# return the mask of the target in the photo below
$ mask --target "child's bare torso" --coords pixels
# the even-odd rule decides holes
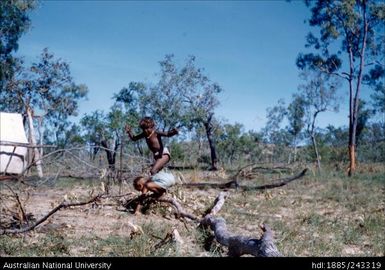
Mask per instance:
[[[161,153],[162,151],[163,153],[163,144],[161,138],[161,137],[156,131],[153,133],[148,137],[146,137],[146,142],[150,150],[156,155]]]

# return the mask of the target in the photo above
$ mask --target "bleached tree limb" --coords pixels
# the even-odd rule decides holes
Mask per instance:
[[[216,240],[221,244],[228,247],[228,256],[237,257],[245,254],[249,254],[258,257],[278,257],[282,256],[275,245],[273,239],[273,234],[270,228],[266,225],[262,225],[263,235],[259,240],[251,237],[238,235],[233,235],[227,230],[226,221],[222,218],[213,216],[220,210],[224,203],[225,197],[225,193],[220,193],[213,208],[209,212],[201,221],[201,225],[208,227],[214,232]]]
[[[252,255],[258,257],[279,257],[283,256],[278,250],[275,244],[274,245],[273,233],[269,226],[264,224],[259,227],[262,229],[263,233],[260,239],[257,239],[253,237],[238,235],[234,235],[229,232],[227,228],[226,221],[220,217],[214,217],[220,211],[224,204],[227,193],[221,192],[215,200],[213,206],[208,210],[206,212],[205,216],[201,219],[191,214],[187,213],[179,203],[173,198],[154,198],[149,203],[156,201],[168,203],[174,206],[178,215],[195,221],[199,221],[201,226],[208,227],[214,232],[216,240],[221,244],[228,247],[228,256],[237,257],[246,254]],[[142,196],[141,200],[147,199],[151,196]],[[287,182],[293,181],[293,177],[285,180]],[[140,196],[138,197],[133,200],[138,200]],[[301,173],[305,174],[306,170]]]
[[[191,219],[192,220],[197,221],[200,219],[194,215],[189,213],[184,210],[182,206],[178,203],[176,199],[172,198],[158,198],[160,199],[156,199],[160,202],[164,202],[169,203],[172,205],[173,205],[177,212],[177,215],[182,217]]]

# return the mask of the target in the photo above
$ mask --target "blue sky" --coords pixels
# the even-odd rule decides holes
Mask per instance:
[[[295,62],[298,53],[304,50],[305,37],[310,29],[303,21],[310,17],[310,12],[301,1],[288,2],[284,1],[44,1],[31,13],[32,27],[20,40],[18,54],[25,56],[27,61],[35,61],[45,46],[56,56],[69,62],[76,82],[86,84],[89,88],[88,101],[80,102],[80,114],[88,113],[97,109],[108,111],[113,102],[112,96],[132,81],[157,82],[155,75],[159,70],[159,62],[167,54],[173,53],[178,64],[182,65],[189,55],[194,55],[198,66],[203,68],[211,80],[217,82],[224,90],[219,97],[221,103],[216,112],[219,118],[226,119],[230,123],[242,123],[246,130],[259,130],[266,124],[266,109],[277,104],[278,99],[283,98],[288,102],[300,83]],[[329,113],[323,114],[318,121],[322,128],[329,123],[338,126],[347,124],[347,106],[343,106],[339,114]]]

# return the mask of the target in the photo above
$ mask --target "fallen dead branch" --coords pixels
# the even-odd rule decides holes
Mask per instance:
[[[258,257],[278,257],[282,256],[275,245],[273,239],[273,234],[270,228],[266,225],[262,225],[263,235],[259,240],[251,237],[236,235],[232,235],[227,229],[226,223],[224,219],[219,217],[213,217],[220,210],[224,203],[225,197],[225,193],[221,192],[217,198],[213,207],[205,217],[201,221],[201,225],[205,227],[210,227],[214,232],[216,240],[221,244],[228,247],[228,256],[237,257],[245,254],[249,254]]]
[[[236,179],[225,183],[184,183],[183,186],[190,187],[196,187],[200,188],[207,187],[224,189],[228,189],[232,188],[244,190],[259,190],[270,189],[280,187],[285,185],[295,180],[302,178],[306,173],[308,169],[304,169],[302,172],[296,175],[291,177],[281,178],[274,181],[273,183],[264,185],[256,186],[251,186],[239,185],[237,180]]]
[[[74,206],[79,206],[89,204],[94,202],[102,198],[104,194],[99,194],[89,200],[84,202],[72,203],[64,201],[54,208],[47,214],[35,223],[32,225],[25,228],[15,229],[0,229],[0,235],[7,234],[15,234],[27,232],[32,230],[45,221],[52,215],[58,211],[63,208],[66,208]]]
[[[176,199],[164,197],[158,198],[155,197],[154,194],[143,194],[136,197],[128,199],[128,200],[122,203],[122,205],[132,213],[135,213],[138,205],[142,205],[142,212],[146,210],[150,207],[150,205],[155,203],[158,202],[162,202],[170,204],[175,208],[176,212],[176,216],[179,217],[188,218],[192,220],[197,221],[199,220],[199,218],[192,214],[191,214],[184,210],[184,209],[179,203]]]
[[[195,221],[199,220],[199,218],[194,215],[189,213],[185,211],[181,205],[180,205],[176,199],[172,198],[159,198],[158,201],[163,202],[169,203],[169,204],[173,205],[177,212],[177,216],[179,217],[188,218]]]
[[[291,182],[298,179],[302,178],[306,173],[308,169],[306,168],[300,173],[294,176],[290,177],[282,178],[274,181],[273,183],[264,185],[256,186],[241,186],[237,187],[246,190],[257,190],[270,189],[280,187],[286,185]]]
[[[16,175],[0,175],[0,181],[5,180],[18,180],[18,176]]]
[[[160,198],[156,198],[151,195],[142,195],[130,199],[123,203],[123,206],[133,213],[139,204],[145,206],[144,209],[148,209],[150,205],[156,202],[156,201],[168,203],[174,206],[176,213],[178,217],[188,218],[195,221],[200,220],[196,216],[185,211],[178,201],[173,198],[165,198],[167,197]],[[235,180],[222,184],[214,183],[197,183],[183,184],[184,186],[193,187],[203,187],[210,186],[210,187],[227,189],[232,188],[247,190],[259,190],[270,189],[283,186],[295,180],[302,178],[306,173],[308,169],[305,169],[299,174],[291,177],[283,178],[277,180],[273,183],[259,186],[242,186],[238,185],[237,181]],[[215,203],[220,203],[216,201]]]
[[[227,229],[226,223],[224,219],[219,217],[214,217],[221,209],[224,203],[226,195],[224,192],[221,192],[214,202],[211,208],[207,210],[205,216],[201,219],[185,211],[181,205],[173,198],[154,198],[149,195],[144,196],[142,195],[128,201],[128,204],[132,204],[132,202],[150,204],[154,203],[156,201],[168,203],[174,206],[177,212],[177,215],[181,217],[188,218],[194,221],[199,221],[200,226],[209,227],[214,232],[216,240],[221,244],[228,247],[228,256],[236,257],[248,254],[259,257],[279,257],[283,255],[278,250],[274,243],[272,230],[265,224],[260,226],[263,232],[262,237],[258,239],[251,237],[239,235],[232,235]],[[171,239],[171,235],[169,235],[164,239],[159,243],[163,245],[163,244]]]
[[[19,195],[15,192],[13,190],[10,186],[6,185],[5,185],[12,193],[17,203],[17,207],[19,211],[18,212],[18,219],[21,225],[22,223],[22,222],[26,221],[29,226],[28,216],[27,218],[27,216],[23,206],[20,200]]]
[[[264,163],[252,163],[240,168],[237,172],[232,178],[238,179],[241,176],[243,178],[251,179],[255,177],[255,175],[259,174],[260,172],[265,173],[291,173],[293,168],[282,165],[270,166],[262,166],[268,164]]]

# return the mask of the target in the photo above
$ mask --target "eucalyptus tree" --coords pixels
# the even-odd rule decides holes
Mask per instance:
[[[174,62],[173,55],[166,55],[162,61],[159,61],[160,71],[158,74],[159,80],[155,83],[150,84],[138,83],[132,84],[130,89],[134,90],[137,98],[139,112],[141,116],[149,116],[153,118],[156,123],[158,129],[165,131],[176,127],[185,126],[182,121],[183,105],[181,99],[181,94],[179,89],[180,75],[178,68]]]
[[[266,150],[265,152],[270,154],[272,162],[278,161],[282,161],[286,158],[285,153],[285,148],[291,145],[293,141],[293,135],[289,131],[288,125],[283,129],[283,125],[288,115],[288,107],[283,99],[279,99],[276,106],[266,108],[266,117],[267,121],[264,128],[262,129],[263,139],[265,146]],[[289,160],[290,153],[287,159]]]
[[[36,140],[34,130],[34,123],[33,118],[40,117],[40,128],[47,126],[58,132],[64,131],[60,129],[67,120],[69,116],[76,116],[78,111],[79,101],[86,98],[88,90],[86,86],[82,84],[76,84],[71,75],[69,64],[61,59],[56,59],[53,54],[49,53],[47,49],[44,49],[40,57],[38,62],[33,63],[30,67],[26,68],[21,60],[17,62],[17,72],[13,78],[7,81],[6,87],[1,92],[1,97],[5,102],[0,104],[0,109],[4,109],[10,112],[15,112],[22,113],[27,116],[29,127],[31,143],[36,146]],[[35,157],[39,175],[42,176],[40,152],[35,148]]]
[[[116,101],[112,108],[120,108],[120,112],[121,116],[117,118],[121,118],[120,127],[122,129],[117,132],[117,136],[120,132],[120,147],[121,165],[122,163],[123,148],[125,147],[125,140],[127,135],[124,131],[124,126],[128,125],[132,127],[137,128],[137,126],[141,117],[147,114],[144,112],[140,113],[139,97],[146,95],[146,84],[139,82],[130,82],[128,87],[124,87],[116,94],[114,94],[113,99]],[[139,139],[135,144],[140,154],[143,154],[143,142]]]
[[[292,101],[289,105],[287,109],[287,116],[289,124],[288,129],[289,133],[293,136],[293,142],[294,154],[293,159],[294,163],[296,161],[297,151],[297,144],[301,134],[301,132],[305,124],[304,120],[305,112],[305,101],[302,97],[298,95],[294,95]],[[290,164],[290,159],[289,162]]]
[[[256,162],[260,157],[261,151],[258,144],[259,140],[259,134],[253,131],[244,132],[244,126],[239,123],[229,124],[228,123],[220,125],[217,137],[218,152],[220,155],[223,162],[227,160],[228,165],[232,165],[243,166],[245,162],[247,163]]]
[[[137,83],[131,83],[128,90],[132,90],[131,95],[135,96],[137,101],[137,112],[142,116],[151,116],[155,121],[159,130],[168,130],[175,127],[180,128],[184,128],[191,131],[199,126],[204,127],[210,150],[211,160],[211,169],[216,170],[217,156],[215,146],[214,131],[215,127],[214,122],[215,121],[214,110],[219,104],[217,96],[222,90],[217,83],[213,83],[207,76],[203,74],[203,70],[195,66],[195,56],[190,56],[182,67],[178,67],[175,62],[173,55],[166,55],[164,59],[159,62],[160,66],[159,81],[153,84]]]
[[[88,114],[84,114],[80,121],[80,124],[83,131],[83,137],[89,146],[90,148],[90,157],[93,161],[100,149],[102,140],[106,139],[107,133],[107,125],[105,120],[106,116],[104,112],[99,110],[97,110]]]
[[[279,99],[277,103],[279,103],[278,104],[272,107],[268,107],[266,110],[266,115],[267,121],[265,126],[262,130],[262,131],[264,135],[264,140],[269,143],[271,143],[271,140],[273,136],[273,134],[279,130],[282,123],[287,114],[287,110],[286,105],[284,99]]]
[[[308,33],[306,47],[313,47],[317,53],[312,53],[300,54],[297,59],[297,64],[299,68],[311,67],[326,73],[335,75],[345,79],[348,85],[349,95],[349,140],[348,144],[349,154],[349,177],[353,174],[356,168],[356,143],[358,116],[358,107],[363,84],[366,78],[364,73],[367,71],[371,72],[377,70],[383,70],[384,41],[385,3],[380,1],[364,0],[322,0],[312,1],[306,0],[307,6],[311,8],[311,17],[309,21],[310,26],[317,27],[320,33],[320,37],[316,37],[313,33]],[[343,60],[347,61],[346,65],[341,64]]]
[[[242,140],[241,140],[243,125],[239,123],[235,123],[234,125],[230,124],[224,124],[221,129],[220,136],[219,134],[217,141],[218,149],[221,153],[222,159],[223,161],[226,157],[228,159],[228,163],[231,164],[239,157],[243,147]]]
[[[288,113],[286,104],[284,100],[285,99],[279,99],[276,105],[272,107],[268,107],[266,110],[266,117],[267,121],[265,125],[262,130],[263,138],[264,142],[270,144],[274,144],[278,142],[278,141],[282,142],[282,139],[278,139],[278,137],[282,138],[283,137],[278,134],[281,133],[282,127],[284,120],[287,116]]]
[[[215,121],[215,109],[219,104],[218,96],[223,90],[218,83],[212,82],[204,73],[203,69],[196,67],[195,62],[195,56],[190,56],[185,65],[180,71],[180,81],[178,85],[182,97],[182,101],[185,106],[185,110],[182,115],[184,121],[194,125],[201,125],[204,127],[210,150],[211,166],[210,170],[217,170],[217,164],[218,160],[214,135],[215,127],[214,123]]]
[[[368,122],[371,117],[374,113],[374,110],[367,108],[367,102],[363,100],[360,100],[358,111],[359,113],[357,123],[357,146],[362,140],[362,136],[364,129],[366,129],[368,126]]]
[[[11,54],[18,50],[18,39],[29,29],[31,23],[28,13],[36,7],[36,0],[2,0],[0,3],[0,92],[4,91],[7,81],[13,77],[15,70],[14,71],[16,58]]]
[[[108,113],[98,110],[94,111],[89,114],[85,114],[80,121],[84,134],[83,136],[90,147],[90,156],[93,161],[100,150],[104,150],[105,151],[109,169],[114,172],[116,168],[116,158],[119,148],[122,144],[122,141],[125,135],[124,126],[126,123],[126,115],[121,105],[116,103],[110,109]]]
[[[382,85],[377,88],[374,88],[377,90],[375,90],[376,92],[371,95],[373,103],[373,106],[376,111],[376,112],[380,113],[385,114],[385,86],[383,85]]]
[[[338,112],[340,100],[337,96],[337,90],[340,86],[340,81],[338,77],[331,77],[317,70],[308,70],[301,73],[300,76],[303,80],[305,82],[298,87],[298,94],[304,102],[305,114],[306,132],[311,140],[317,165],[319,171],[321,171],[321,160],[317,143],[316,135],[317,127],[317,118],[321,113],[329,111]]]

